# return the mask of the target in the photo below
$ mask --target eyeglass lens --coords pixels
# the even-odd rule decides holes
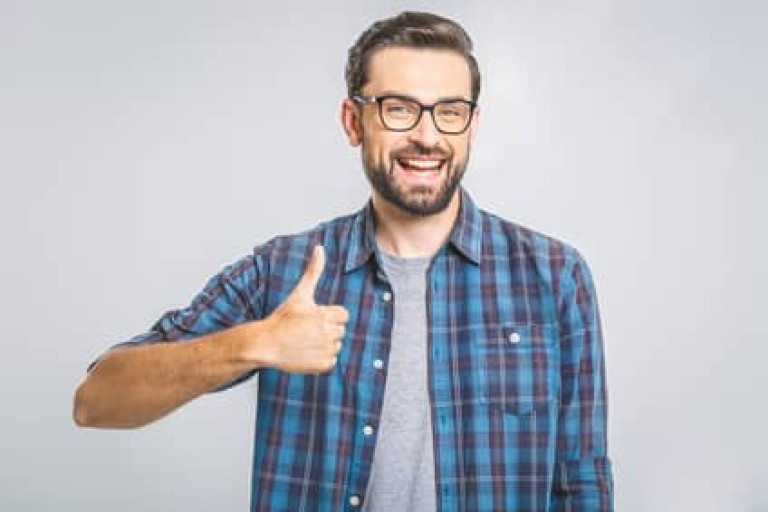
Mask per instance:
[[[402,98],[386,98],[380,103],[381,117],[386,127],[393,130],[408,130],[412,128],[418,123],[423,108],[418,102]],[[458,133],[464,130],[468,124],[471,113],[471,106],[467,103],[460,101],[446,101],[435,104],[432,114],[435,123],[438,129],[447,133]]]

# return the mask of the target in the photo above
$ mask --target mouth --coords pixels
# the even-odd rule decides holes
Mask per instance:
[[[407,177],[416,178],[420,180],[433,179],[439,176],[446,163],[446,158],[424,157],[402,157],[395,159],[398,165]]]
[[[398,163],[404,170],[411,171],[432,171],[439,170],[445,162],[445,159],[421,157],[405,157],[396,159]]]

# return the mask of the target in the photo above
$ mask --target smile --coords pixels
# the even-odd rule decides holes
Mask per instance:
[[[397,161],[400,166],[405,170],[412,171],[436,171],[440,169],[445,162],[445,159],[423,158],[398,158]]]

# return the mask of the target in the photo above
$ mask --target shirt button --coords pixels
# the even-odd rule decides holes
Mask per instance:
[[[373,361],[373,365],[375,369],[380,370],[384,367],[384,363],[381,359],[377,359]]]
[[[386,302],[390,302],[392,299],[392,294],[388,291],[387,291],[382,294],[382,300],[384,300]]]
[[[363,433],[365,436],[369,436],[373,434],[374,430],[372,426],[370,425],[365,425],[363,429]]]
[[[358,507],[360,505],[361,501],[360,497],[357,495],[351,495],[349,499],[349,504],[354,507]]]
[[[519,342],[521,338],[518,332],[512,332],[509,336],[509,342],[515,344]]]

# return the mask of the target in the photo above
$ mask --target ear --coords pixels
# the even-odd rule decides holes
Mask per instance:
[[[362,123],[361,112],[356,103],[352,100],[348,98],[345,98],[341,106],[341,118],[342,126],[347,136],[349,142],[351,146],[359,146],[362,142]]]

